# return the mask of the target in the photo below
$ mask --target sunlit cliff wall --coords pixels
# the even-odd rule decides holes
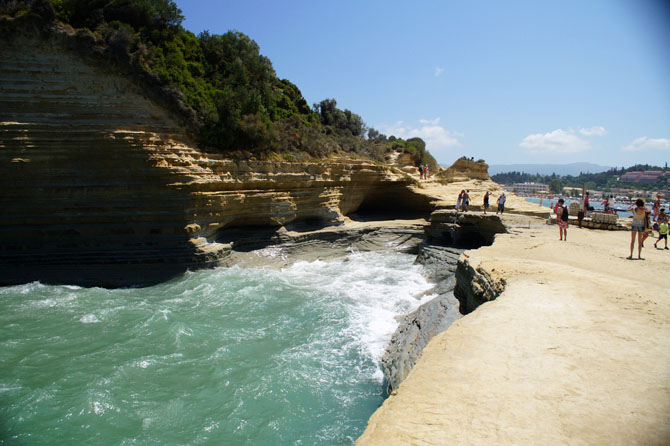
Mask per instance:
[[[148,99],[140,86],[101,61],[70,51],[71,32],[56,29],[41,36],[30,30],[5,30],[0,35],[0,207],[0,285],[36,280],[111,286],[155,282],[190,268],[216,264],[226,253],[226,246],[216,240],[229,227],[277,226],[302,220],[336,223],[363,205],[372,208],[392,203],[397,208],[425,208],[428,203],[411,195],[402,176],[394,174],[386,167],[363,161],[344,160],[302,163],[226,160],[223,155],[199,151],[170,112]]]

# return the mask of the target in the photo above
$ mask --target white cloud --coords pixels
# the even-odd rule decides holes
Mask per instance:
[[[434,72],[435,77],[439,77],[444,71],[444,69],[439,67],[436,67],[435,70],[435,74]]]
[[[450,131],[440,125],[440,118],[436,118],[431,120],[422,118],[419,122],[420,126],[412,126],[400,121],[392,125],[380,125],[379,127],[381,132],[389,136],[393,135],[399,138],[406,139],[414,137],[418,137],[424,140],[426,144],[426,148],[435,156],[437,151],[460,146],[461,144],[458,138],[463,136],[462,134]]]
[[[602,126],[597,126],[586,129],[584,128],[580,128],[580,133],[585,136],[603,136],[607,134],[607,133],[606,129]]]
[[[630,144],[622,148],[623,151],[634,151],[657,150],[670,150],[670,138],[649,138],[645,136],[636,139]]]
[[[527,149],[532,154],[542,154],[546,153],[557,154],[566,154],[583,152],[591,149],[591,143],[581,138],[572,130],[557,129],[551,132],[543,134],[532,134],[524,138],[520,144],[520,146]]]

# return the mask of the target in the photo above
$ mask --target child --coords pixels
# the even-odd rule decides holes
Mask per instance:
[[[658,240],[654,243],[654,247],[658,249],[657,244],[662,238],[665,242],[665,247],[664,249],[668,250],[667,242],[668,230],[668,225],[667,221],[662,221],[659,225],[659,236]]]

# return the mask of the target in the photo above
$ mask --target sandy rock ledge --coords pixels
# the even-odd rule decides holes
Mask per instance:
[[[670,256],[666,250],[655,250],[649,241],[642,253],[646,260],[627,261],[629,237],[627,232],[569,229],[568,242],[559,242],[556,228],[528,221],[526,225],[515,217],[517,225],[510,233],[497,235],[494,245],[464,252],[462,259],[493,282],[505,280],[505,290],[493,301],[486,302],[431,340],[407,378],[373,415],[356,446],[432,445],[670,445],[670,307],[668,275]]]

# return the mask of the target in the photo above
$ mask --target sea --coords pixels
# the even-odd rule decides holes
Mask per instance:
[[[557,198],[553,199],[532,197],[527,197],[526,201],[537,204],[540,204],[544,207],[551,209],[557,202]],[[627,218],[632,216],[632,212],[627,211],[628,205],[615,204],[614,206],[617,210],[617,214],[619,218]],[[603,211],[604,207],[600,201],[593,201],[589,204],[594,208],[595,211]],[[568,205],[574,202],[579,203],[581,202],[578,200],[566,200],[566,204]]]
[[[415,256],[401,253],[352,252],[348,257],[331,261],[298,262],[282,270],[232,267],[190,272],[163,284],[144,288],[108,289],[34,283],[0,288],[0,445],[351,445],[365,428],[368,419],[386,397],[379,360],[398,323],[397,318],[434,297],[421,265],[414,265]]]

